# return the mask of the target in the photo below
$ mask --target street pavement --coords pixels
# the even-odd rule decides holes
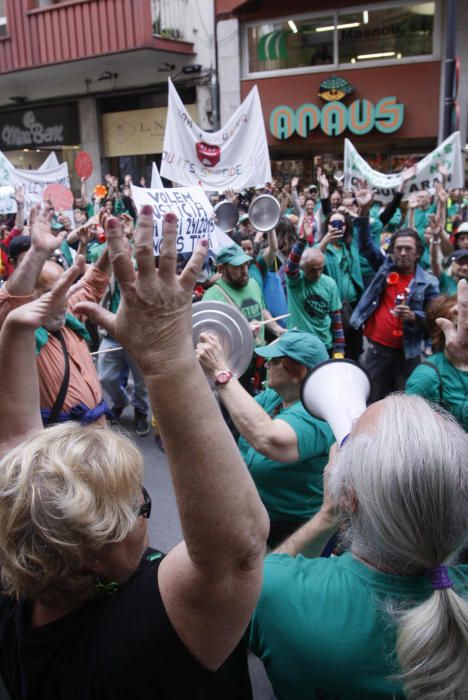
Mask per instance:
[[[152,510],[149,522],[150,545],[164,552],[168,551],[183,539],[167,460],[164,454],[155,444],[153,430],[147,437],[137,437],[133,429],[133,412],[130,407],[125,410],[120,419],[120,429],[128,434],[134,441],[144,455],[145,473],[145,486],[152,498]],[[264,671],[262,663],[250,654],[249,663],[253,690],[254,700],[274,700],[273,691]]]

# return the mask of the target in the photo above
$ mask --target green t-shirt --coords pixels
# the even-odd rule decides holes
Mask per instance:
[[[340,310],[342,306],[336,282],[330,277],[324,274],[315,282],[310,282],[306,279],[302,270],[299,270],[299,277],[292,279],[286,276],[286,281],[288,292],[288,311],[291,315],[288,320],[288,329],[297,328],[311,333],[320,338],[327,348],[331,349],[333,345],[332,324],[331,313]]]
[[[445,272],[443,270],[439,276],[439,282],[440,294],[445,294],[451,296],[457,293],[457,282],[453,279],[454,278]]]
[[[265,560],[262,592],[251,622],[248,640],[251,651],[262,659],[278,700],[399,700],[405,700],[400,686],[388,677],[399,671],[394,655],[396,635],[395,627],[385,608],[388,599],[398,602],[421,602],[431,595],[431,585],[425,576],[394,576],[369,568],[354,558],[350,552],[338,557],[308,559],[301,556],[294,558],[287,555],[273,554]],[[452,580],[467,592],[468,565],[449,569]]]
[[[406,382],[405,393],[419,395],[428,400],[441,405],[455,417],[468,433],[468,371],[463,371],[455,368],[443,352],[434,354],[427,361],[437,367],[439,374],[433,367],[423,363],[416,367]]]
[[[295,463],[277,462],[266,457],[251,447],[243,437],[239,438],[239,449],[256,485],[271,520],[276,521],[304,521],[310,518],[320,509],[323,499],[323,471],[328,459],[329,450],[335,439],[331,430],[327,423],[312,417],[304,408],[301,402],[297,402],[285,409],[281,408],[274,420],[279,419],[288,423],[296,433],[298,443],[299,461]],[[282,403],[281,397],[272,389],[267,389],[254,398],[269,415]]]
[[[245,287],[237,289],[220,279],[210,288],[204,293],[203,300],[206,301],[211,300],[229,303],[226,295],[243,314],[246,318],[248,322],[263,320],[263,310],[266,308],[262,292],[258,284],[255,280],[251,279]],[[264,345],[264,335],[265,331],[264,326],[261,326],[259,336],[260,343]]]

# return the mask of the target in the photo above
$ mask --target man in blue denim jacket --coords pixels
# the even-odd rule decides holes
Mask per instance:
[[[365,364],[373,384],[371,402],[379,400],[392,391],[404,389],[406,380],[420,360],[422,342],[424,335],[425,310],[429,301],[439,295],[439,285],[436,278],[422,269],[418,263],[424,249],[417,233],[411,229],[400,229],[393,234],[387,256],[374,245],[370,235],[368,209],[372,200],[372,192],[365,187],[355,194],[360,207],[360,216],[355,219],[360,253],[366,257],[376,274],[355,308],[350,320],[351,326],[358,328],[364,324],[364,335],[368,338],[369,344]]]

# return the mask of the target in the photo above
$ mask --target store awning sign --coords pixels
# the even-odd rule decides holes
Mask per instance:
[[[16,169],[4,154],[0,152],[0,184],[4,186],[9,186],[14,188],[18,186],[24,189],[25,197],[25,217],[29,216],[30,209],[34,205],[42,203],[44,190],[51,184],[58,184],[70,189],[70,182],[67,162],[48,169],[29,170]],[[6,197],[0,197],[0,214],[16,213],[16,201],[10,196]],[[71,216],[71,210],[66,213]]]
[[[169,80],[169,103],[161,165],[161,175],[180,184],[188,186],[200,185],[209,191],[223,191],[229,187],[238,191],[251,186],[262,186],[271,180],[271,169],[267,142],[258,90],[255,86],[224,127],[217,132],[205,132],[197,126],[186,110],[173,84]]]
[[[412,192],[432,189],[436,183],[441,181],[441,176],[438,170],[438,165],[443,164],[448,170],[448,180],[452,188],[463,187],[463,170],[460,132],[455,132],[434,150],[417,163],[415,176],[409,183],[406,189],[406,197]],[[401,173],[385,174],[371,168],[367,161],[360,155],[350,140],[345,139],[344,158],[344,189],[349,190],[358,188],[360,180],[366,180],[370,186],[376,191],[376,199],[384,202],[390,201],[400,185]]]
[[[306,103],[295,109],[286,105],[277,106],[272,110],[269,120],[270,131],[275,138],[285,140],[296,134],[306,139],[314,130],[319,129],[329,136],[339,136],[347,129],[357,135],[368,134],[373,128],[384,134],[394,133],[402,126],[404,119],[404,105],[397,103],[397,98],[393,96],[384,97],[375,104],[366,99],[357,99],[348,106],[341,101],[353,92],[354,88],[346,79],[336,76],[332,76],[321,83],[318,95],[327,102],[322,108],[314,103]]]
[[[155,255],[159,255],[162,239],[162,224],[166,213],[171,212],[175,213],[178,219],[177,253],[193,252],[198,241],[202,239],[208,239],[210,249],[217,251],[220,246],[218,239],[218,229],[215,224],[213,209],[203,189],[198,186],[194,187],[165,189],[142,188],[132,185],[132,196],[137,212],[145,205],[151,205],[153,212],[154,231],[153,229],[154,251]]]

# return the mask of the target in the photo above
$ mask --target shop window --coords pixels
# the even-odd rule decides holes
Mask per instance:
[[[6,5],[6,0],[0,0],[0,38],[6,36],[7,36],[8,33],[7,28],[7,23],[6,10],[5,3]]]
[[[326,65],[333,63],[333,17],[326,17],[316,20],[292,20],[248,27],[249,72],[257,72],[311,66]]]
[[[433,38],[435,3],[428,3],[343,14],[339,13],[337,29],[338,33],[339,63],[361,63],[369,60],[400,59],[416,56],[431,55],[433,51]]]
[[[362,5],[359,10],[337,11],[321,16],[295,18],[247,26],[248,73],[252,73],[321,66],[332,64],[336,66],[363,63],[367,61],[396,61],[417,56],[431,56],[434,52],[434,26],[436,2],[414,2],[407,5],[384,6]]]

